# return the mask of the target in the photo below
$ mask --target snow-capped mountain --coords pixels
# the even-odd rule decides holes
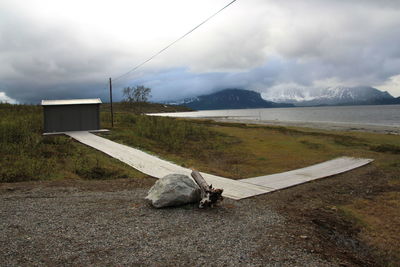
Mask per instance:
[[[291,103],[297,106],[335,105],[348,105],[371,104],[399,104],[399,99],[395,98],[387,92],[383,92],[372,87],[364,86],[357,87],[340,87],[318,88],[298,88],[276,89],[270,89],[262,94],[262,97],[266,100],[281,103]]]

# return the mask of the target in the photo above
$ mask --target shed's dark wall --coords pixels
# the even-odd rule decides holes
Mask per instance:
[[[44,106],[44,132],[62,132],[69,131],[92,130],[96,130],[100,129],[99,104],[81,104],[77,105],[64,105]]]

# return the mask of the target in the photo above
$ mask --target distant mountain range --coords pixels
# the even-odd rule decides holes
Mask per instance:
[[[263,98],[270,101],[290,103],[296,106],[308,106],[331,105],[365,105],[388,104],[400,104],[400,98],[395,98],[387,92],[383,92],[375,88],[366,86],[360,86],[358,87],[335,87],[312,89],[301,89],[297,88],[289,89],[279,89],[273,90],[271,89],[262,94]]]
[[[258,108],[263,108],[286,107],[293,107],[293,104],[277,103],[272,102],[264,100],[259,93],[252,91],[240,89],[224,89],[224,90],[214,93],[208,95],[204,95],[192,98],[185,99],[181,101],[177,101],[169,104],[176,104],[185,106],[195,110],[205,110],[228,109],[235,109]]]
[[[387,92],[383,92],[377,89],[370,87],[329,87],[331,88],[313,89],[294,89],[274,90],[270,89],[262,94],[252,91],[240,89],[225,89],[215,93],[185,99],[180,101],[170,102],[168,104],[182,105],[195,110],[235,109],[256,108],[269,108],[284,107],[307,106],[345,105],[373,105],[400,104],[400,97],[396,98],[391,95]]]

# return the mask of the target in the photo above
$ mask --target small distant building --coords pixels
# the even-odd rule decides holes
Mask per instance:
[[[96,99],[82,99],[60,100],[42,100],[44,119],[44,133],[53,133],[71,131],[93,131],[100,130],[100,104],[103,102],[97,97]]]

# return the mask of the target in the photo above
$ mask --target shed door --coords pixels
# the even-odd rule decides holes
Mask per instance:
[[[61,132],[70,131],[91,130],[95,130],[99,129],[99,105],[62,105],[58,106],[45,106],[45,119],[44,124],[45,132]]]

